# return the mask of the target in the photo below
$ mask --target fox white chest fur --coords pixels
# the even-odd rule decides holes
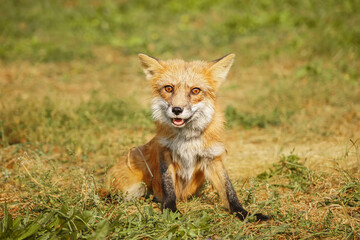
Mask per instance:
[[[179,134],[174,139],[160,138],[160,144],[169,148],[172,154],[172,161],[177,163],[181,167],[177,173],[177,174],[184,182],[188,182],[191,178],[194,171],[196,167],[203,171],[207,166],[208,162],[213,160],[215,157],[219,156],[224,153],[224,147],[222,143],[218,143],[213,145],[214,146],[206,147],[205,148],[203,139],[200,137],[194,137],[190,139],[185,138]]]
[[[221,155],[224,151],[224,147],[222,143],[216,143],[211,146],[206,146],[204,138],[202,134],[212,120],[214,113],[214,108],[213,104],[204,100],[190,106],[189,105],[186,114],[186,125],[182,127],[173,127],[172,119],[173,115],[171,110],[173,106],[160,97],[155,97],[152,102],[153,118],[163,124],[168,125],[171,129],[172,133],[170,137],[161,137],[159,140],[160,144],[168,148],[172,154],[172,161],[176,163],[180,166],[177,176],[181,178],[186,184],[191,178],[195,168],[205,169],[208,162],[212,160],[215,157]],[[175,116],[178,118],[185,115],[178,114],[181,116]]]

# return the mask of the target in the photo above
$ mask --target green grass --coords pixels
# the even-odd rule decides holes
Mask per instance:
[[[359,126],[360,118],[360,61],[359,0],[334,1],[295,0],[267,1],[204,0],[196,1],[114,1],[106,0],[0,1],[0,239],[101,239],[106,238],[153,239],[256,239],[260,238],[271,239],[355,239],[359,238],[360,176]],[[151,90],[142,73],[136,56],[140,51],[162,59],[176,58],[213,60],[233,51],[237,56],[228,78],[218,93],[227,120],[226,141],[230,147],[228,164],[234,186],[243,205],[252,212],[263,212],[274,217],[270,222],[256,223],[252,217],[242,223],[222,208],[217,194],[207,185],[201,194],[179,204],[180,214],[161,212],[159,204],[146,199],[108,203],[97,195],[97,189],[102,186],[105,172],[121,156],[125,155],[130,147],[143,144],[154,136],[150,110]],[[276,148],[269,161],[264,149]],[[246,173],[243,169],[256,163],[258,167]],[[341,156],[333,147],[335,142],[342,147]],[[238,159],[238,151],[245,152],[246,159]],[[318,144],[324,144],[326,148],[318,149]]]
[[[243,222],[230,215],[218,205],[219,200],[216,194],[212,194],[208,184],[204,191],[208,195],[193,198],[187,202],[179,202],[179,208],[182,213],[160,212],[160,206],[149,199],[142,199],[125,202],[120,199],[112,203],[107,203],[99,198],[96,193],[96,183],[92,175],[72,176],[72,180],[80,184],[68,187],[76,191],[60,187],[52,178],[55,173],[50,170],[40,170],[33,175],[19,176],[17,180],[30,194],[23,199],[31,198],[29,209],[14,219],[8,210],[9,203],[1,203],[4,214],[0,224],[0,238],[5,239],[24,239],[29,237],[32,239],[58,237],[74,239],[81,238],[100,239],[106,236],[113,238],[165,238],[172,239],[211,238],[236,238],[243,237],[251,239],[262,237],[273,238],[331,237],[335,238],[342,237],[355,238],[359,232],[359,225],[355,222],[343,224],[337,219],[343,210],[357,209],[360,205],[360,198],[359,179],[344,175],[338,179],[339,185],[332,191],[331,195],[323,196],[319,189],[325,188],[326,175],[314,177],[314,173],[299,162],[297,155],[282,156],[281,158],[268,173],[261,174],[258,178],[253,178],[248,186],[241,187],[240,194],[244,206],[255,212],[264,210],[273,217],[272,223],[266,223],[256,224],[252,217]],[[321,212],[320,216],[312,215],[305,217],[306,211],[299,210],[297,205],[304,200],[309,201],[317,211]],[[41,165],[41,153],[37,153],[31,165]],[[268,196],[265,200],[258,200],[265,191]],[[351,217],[356,219],[360,215],[353,210]],[[287,179],[288,185],[278,183],[283,179]],[[240,187],[235,183],[235,189]],[[19,204],[14,201],[11,205]]]
[[[253,45],[268,42],[269,46],[275,46],[275,54],[287,53],[317,56],[326,55],[347,54],[351,52],[355,56],[359,56],[360,31],[350,26],[359,20],[356,10],[359,5],[357,0],[340,3],[336,1],[328,1],[324,3],[309,0],[302,3],[295,1],[282,1],[276,4],[265,0],[260,2],[203,0],[195,3],[191,1],[150,1],[122,2],[108,1],[81,1],[39,1],[35,4],[28,1],[2,1],[1,20],[2,35],[0,56],[4,59],[29,59],[37,61],[68,61],[74,59],[86,59],[92,56],[91,48],[95,45],[105,45],[120,49],[126,53],[137,53],[143,51],[153,54],[172,54],[185,51],[185,55],[193,57],[199,51],[192,45],[215,47],[217,52],[232,49],[233,43],[240,40],[252,38],[256,40],[247,43]],[[269,52],[263,52],[260,57],[270,58]],[[246,45],[238,45],[239,51],[247,49]]]
[[[122,129],[126,128],[135,131],[139,131],[152,125],[151,114],[147,111],[141,109],[137,111],[129,107],[129,102],[114,98],[108,101],[104,101],[98,98],[95,94],[91,94],[91,101],[83,102],[74,107],[70,101],[63,101],[61,105],[57,103],[54,99],[46,98],[37,102],[31,102],[19,100],[16,108],[7,111],[3,111],[5,124],[2,127],[2,140],[5,146],[10,145],[27,142],[36,143],[46,143],[54,145],[67,146],[80,146],[87,151],[100,151],[104,144],[109,144],[100,142],[98,137],[105,134],[113,128]]]
[[[279,185],[277,186],[289,188],[296,192],[299,191],[307,191],[317,177],[314,175],[313,171],[308,168],[304,166],[304,164],[299,162],[299,157],[292,154],[288,156],[281,156],[279,163],[273,164],[273,168],[268,169],[270,170],[262,173],[257,176],[260,180],[264,180],[274,178],[275,176],[279,176],[286,179],[289,182],[286,184]]]

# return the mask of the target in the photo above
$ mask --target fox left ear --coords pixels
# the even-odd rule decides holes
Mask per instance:
[[[138,53],[139,60],[147,79],[150,80],[155,74],[159,72],[159,70],[163,68],[158,59],[155,58],[142,53],[140,53],[139,55]]]
[[[227,75],[231,67],[234,60],[235,54],[233,53],[226,55],[219,59],[215,60],[211,63],[213,63],[209,69],[209,71],[212,75],[212,76],[215,81],[217,86],[218,86],[224,81],[225,81]]]

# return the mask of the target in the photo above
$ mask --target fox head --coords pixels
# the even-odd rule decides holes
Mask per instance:
[[[153,96],[152,107],[154,120],[179,130],[186,128],[204,130],[211,121],[214,115],[215,109],[216,92],[221,84],[225,79],[234,60],[235,54],[229,54],[221,58],[211,62],[199,61],[186,62],[179,59],[163,61],[144,54],[139,54],[140,62],[147,79],[151,81],[153,92]]]

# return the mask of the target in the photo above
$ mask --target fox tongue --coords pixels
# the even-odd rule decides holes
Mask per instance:
[[[184,120],[180,118],[174,118],[172,122],[174,122],[172,123],[178,126],[182,125],[183,123],[184,125]]]

